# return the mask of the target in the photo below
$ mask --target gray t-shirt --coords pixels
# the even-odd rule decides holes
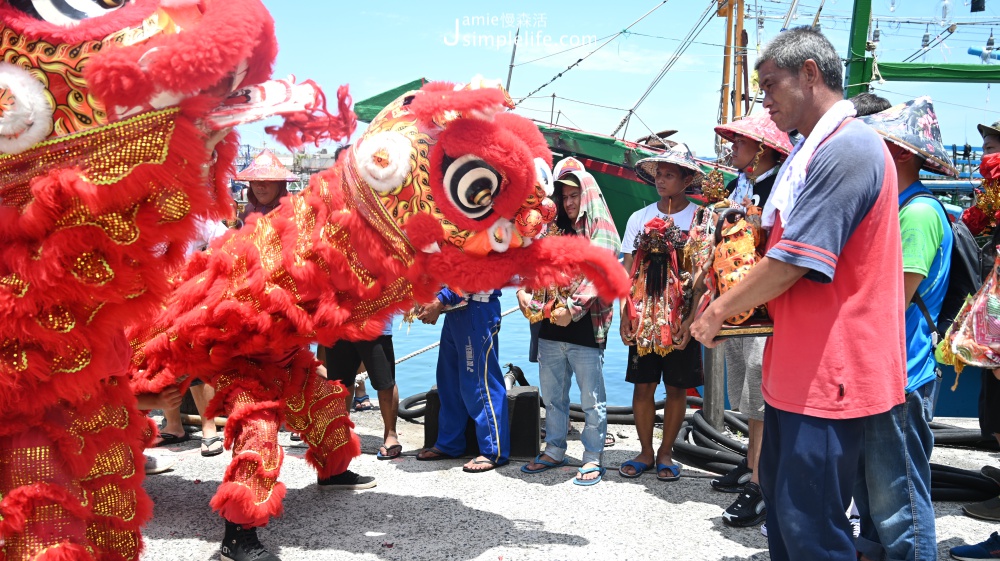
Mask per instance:
[[[879,135],[859,120],[851,120],[818,148],[809,164],[804,184],[789,215],[781,217],[783,227],[782,240],[767,252],[768,257],[790,264],[811,269],[804,277],[822,283],[832,282],[840,252],[857,227],[872,208],[879,197],[885,172],[884,142]]]

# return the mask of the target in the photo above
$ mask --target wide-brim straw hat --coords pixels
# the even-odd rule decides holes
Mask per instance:
[[[638,177],[649,184],[655,184],[655,177],[657,164],[661,163],[670,163],[694,171],[699,179],[704,175],[703,171],[686,144],[679,143],[663,153],[652,157],[642,159],[637,162],[635,168],[635,172]]]
[[[241,181],[287,181],[285,182],[297,181],[299,178],[284,166],[274,154],[270,150],[264,149],[261,153],[256,156],[248,167],[236,174],[235,179]]]
[[[984,141],[987,136],[1000,136],[1000,121],[996,121],[992,125],[980,124],[976,126]]]
[[[766,111],[715,127],[716,134],[731,142],[735,142],[737,136],[742,136],[764,145],[786,156],[790,154],[793,148],[789,135],[778,128]]]
[[[892,107],[884,111],[860,118],[887,140],[923,158],[922,169],[934,173],[957,178],[958,173],[942,142],[937,118],[930,97],[924,96]]]

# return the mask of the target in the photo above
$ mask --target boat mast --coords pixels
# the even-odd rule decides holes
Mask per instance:
[[[730,79],[732,68],[733,21],[733,13],[731,0],[719,0],[719,7],[717,15],[726,18],[726,34],[724,44],[723,66],[721,92],[719,124],[725,124],[729,122]]]
[[[519,25],[516,31],[509,68],[509,70],[505,88],[508,93],[510,90],[510,85],[513,71],[517,45],[519,38]]]
[[[733,78],[734,85],[733,108],[733,120],[737,120],[743,116],[743,112],[742,101],[744,93],[743,83],[743,77],[746,71],[746,53],[744,39],[744,11],[743,0],[735,0],[733,7],[735,14],[732,16],[735,21],[735,31],[733,34],[733,49],[735,53],[735,66]]]

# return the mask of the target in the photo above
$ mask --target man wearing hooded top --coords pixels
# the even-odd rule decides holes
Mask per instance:
[[[575,372],[586,422],[580,439],[584,445],[583,464],[574,480],[574,484],[586,486],[597,484],[603,477],[605,470],[601,465],[607,429],[606,398],[603,374],[603,360],[607,334],[613,318],[613,303],[600,299],[589,281],[579,278],[574,281],[567,296],[560,295],[549,307],[548,321],[541,322],[538,344],[538,353],[540,388],[546,403],[546,451],[521,469],[526,473],[536,473],[566,464],[566,438],[569,426],[569,393],[571,378]],[[567,157],[555,166],[555,197],[558,209],[557,224],[565,234],[587,236],[597,251],[604,250],[619,254],[620,238],[597,182],[578,160]],[[522,289],[517,295],[523,312],[529,305],[532,296]]]

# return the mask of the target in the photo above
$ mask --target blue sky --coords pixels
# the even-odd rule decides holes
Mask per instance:
[[[523,25],[510,90],[515,101],[537,88],[577,60],[659,4],[659,0],[548,2],[507,1],[467,2],[334,2],[327,0],[263,0],[275,18],[280,48],[274,76],[293,74],[299,79],[313,78],[332,96],[338,85],[348,83],[356,101],[420,77],[464,83],[477,74],[506,81],[511,54],[509,42],[519,21]],[[710,2],[706,0],[669,0],[629,30],[519,106],[520,115],[549,122],[554,92],[559,123],[609,135],[644,92]],[[713,128],[718,116],[725,20],[714,16],[693,44],[636,111],[625,136],[630,140],[667,128],[680,130],[674,138],[687,142],[700,155],[713,155]],[[877,86],[876,92],[897,103],[925,94],[933,97],[946,144],[980,143],[975,124],[1000,120],[1000,85],[907,83],[897,82]],[[940,26],[889,21],[895,17],[918,23],[938,15],[942,0],[872,0],[881,33],[879,58],[898,62],[919,49],[926,29],[932,38],[942,30]],[[983,47],[992,29],[987,25],[963,26],[941,46],[926,53],[927,60],[979,64],[979,59],[965,53],[969,46]],[[760,29],[754,16],[747,19],[752,67],[759,36],[761,43],[779,32],[789,0],[744,0],[749,12],[766,16]],[[846,55],[851,0],[826,0],[820,25],[842,55]],[[810,24],[820,0],[802,0],[794,24]],[[264,139],[261,124],[242,127],[243,142],[259,146]],[[970,21],[971,15],[965,0],[949,0],[955,21]],[[987,1],[987,11],[976,18],[996,23],[1000,41],[1000,6]]]

